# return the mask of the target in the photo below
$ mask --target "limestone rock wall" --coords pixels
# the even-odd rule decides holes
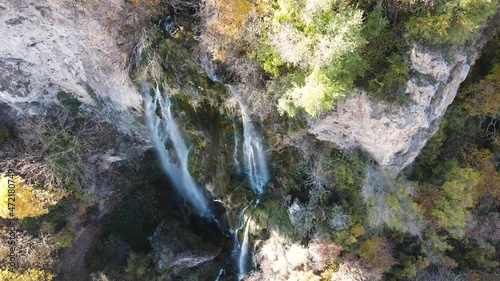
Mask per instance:
[[[454,99],[461,82],[465,79],[476,55],[477,49],[473,53],[462,51],[454,52],[451,57],[447,56],[440,52],[432,51],[416,45],[410,53],[411,70],[410,79],[406,85],[406,93],[410,99],[408,104],[402,106],[388,103],[377,100],[362,91],[354,91],[351,96],[338,103],[336,109],[327,113],[322,117],[311,121],[309,125],[309,132],[315,135],[318,139],[332,142],[341,149],[349,149],[358,147],[365,151],[380,165],[390,170],[399,171],[413,162],[427,142],[437,130],[440,122],[448,107]]]
[[[131,84],[125,68],[127,56],[125,51],[120,49],[120,45],[116,38],[103,24],[105,19],[112,21],[122,18],[124,1],[118,0],[105,1],[33,0],[0,0],[0,101],[15,106],[24,103],[36,102],[42,104],[54,101],[56,92],[61,89],[67,92],[75,93],[80,100],[89,104],[93,102],[88,90],[89,86],[98,97],[106,101],[110,100],[116,109],[141,108],[141,96]]]

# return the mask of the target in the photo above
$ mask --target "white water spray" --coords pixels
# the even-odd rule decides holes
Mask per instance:
[[[237,100],[239,104],[242,116],[243,126],[243,138],[244,136],[243,144],[244,164],[245,172],[249,179],[251,187],[257,197],[258,197],[264,192],[264,188],[269,179],[269,171],[268,169],[261,137],[255,128],[250,118],[248,111],[234,87],[230,85],[226,85],[229,91]]]
[[[233,159],[234,160],[237,172],[237,174],[240,174],[241,172],[241,167],[239,159],[239,145],[240,141],[239,132],[235,121],[233,118],[233,122],[234,140]]]
[[[246,223],[243,240],[241,246],[240,253],[238,259],[238,280],[242,280],[242,279],[248,271],[247,265],[247,261],[249,253],[248,248],[248,240],[249,228],[252,216],[250,215],[247,220]]]
[[[147,84],[143,83],[142,88],[145,98],[145,109],[146,121],[149,131],[151,140],[157,152],[162,167],[164,171],[170,178],[174,186],[198,213],[199,215],[207,217],[213,217],[209,202],[201,187],[190,175],[188,169],[188,160],[189,150],[183,139],[171,112],[171,104],[168,95],[162,96],[157,83],[153,98],[150,93],[150,88]],[[175,153],[176,164],[170,155],[169,151],[165,148],[165,144],[169,139]],[[157,106],[160,108],[160,117],[156,114]]]

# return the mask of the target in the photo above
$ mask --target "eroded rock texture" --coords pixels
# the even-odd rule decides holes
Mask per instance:
[[[367,152],[379,165],[384,166],[388,169],[398,171],[412,163],[430,138],[437,131],[440,122],[447,108],[454,99],[460,84],[466,77],[475,58],[477,51],[467,53],[459,51],[445,57],[444,53],[432,51],[421,47],[415,47],[410,53],[411,69],[410,79],[406,85],[406,92],[410,100],[408,104],[401,106],[377,100],[361,91],[356,91],[349,97],[343,101],[339,102],[335,110],[329,112],[323,117],[310,122],[309,132],[313,134],[319,139],[332,142],[341,149],[348,149],[358,147]]]
[[[104,20],[116,21],[121,18],[123,4],[121,0],[80,2],[61,0],[21,0],[17,1],[0,1],[0,29],[1,33],[0,56],[0,100],[10,105],[35,101],[41,103],[53,101],[56,93],[59,89],[76,94],[79,99],[92,104],[93,94],[102,99],[112,101],[115,107],[123,109],[130,107],[141,108],[141,96],[130,83],[125,67],[127,56],[117,39],[103,24]]]

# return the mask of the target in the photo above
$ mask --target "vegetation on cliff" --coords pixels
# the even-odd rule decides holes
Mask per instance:
[[[470,280],[498,280],[500,178],[498,120],[500,112],[500,40],[498,35],[491,40],[440,126],[415,163],[400,175],[388,172],[360,151],[341,151],[306,134],[307,121],[335,108],[335,102],[349,95],[356,86],[378,98],[400,105],[410,102],[404,88],[409,76],[408,52],[412,44],[422,44],[432,49],[451,52],[464,45],[486,25],[497,10],[498,2],[493,0],[407,1],[234,0],[226,1],[129,0],[124,4],[134,24],[125,23],[119,29],[122,37],[136,36],[130,59],[131,77],[136,83],[156,83],[171,96],[182,133],[191,144],[189,172],[221,201],[230,224],[235,225],[239,211],[251,201],[249,184],[234,162],[238,157],[235,147],[240,130],[238,105],[221,83],[234,84],[241,92],[243,101],[262,125],[256,127],[266,136],[272,177],[258,206],[253,210],[249,242],[256,250],[256,268],[248,280],[277,280],[285,276],[305,280],[335,280],[346,265],[352,265],[370,279],[403,280],[446,280],[466,277]],[[6,259],[0,260],[0,278],[12,280],[51,280],[59,249],[72,247],[78,229],[96,229],[95,244],[84,249],[86,266],[103,280],[153,280],[157,278],[180,278],[202,273],[213,278],[230,254],[227,239],[186,212],[181,199],[176,197],[151,156],[137,168],[125,165],[115,171],[106,160],[115,148],[115,139],[122,138],[119,146],[134,146],[110,124],[99,121],[92,116],[101,110],[104,102],[88,87],[96,108],[89,108],[73,94],[61,89],[57,92],[58,109],[44,117],[26,117],[17,121],[24,130],[16,131],[8,121],[0,125],[1,164],[16,169],[19,229],[16,243],[24,252],[20,270],[8,272]],[[175,272],[150,245],[156,239],[155,230],[165,216],[173,220],[185,231],[204,233],[215,257],[192,271]],[[0,177],[1,226],[8,226],[7,178],[3,173]],[[2,228],[0,253],[7,253],[7,231]],[[124,194],[114,201],[113,192]],[[112,206],[104,205],[108,196]],[[103,20],[102,25],[117,24]]]

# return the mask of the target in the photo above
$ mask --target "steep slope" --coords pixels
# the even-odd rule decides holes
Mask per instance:
[[[380,165],[390,170],[399,171],[413,162],[427,142],[435,133],[447,108],[453,101],[461,82],[465,80],[471,67],[488,38],[498,29],[498,12],[492,25],[486,28],[465,46],[449,49],[438,49],[434,50],[417,45],[412,50],[409,59],[411,63],[410,79],[406,84],[406,93],[409,101],[403,105],[390,104],[376,99],[359,90],[353,92],[348,98],[339,102],[336,109],[326,113],[322,117],[312,120],[309,125],[309,132],[315,135],[318,139],[333,142],[338,148],[349,149],[358,147],[366,152]]]

